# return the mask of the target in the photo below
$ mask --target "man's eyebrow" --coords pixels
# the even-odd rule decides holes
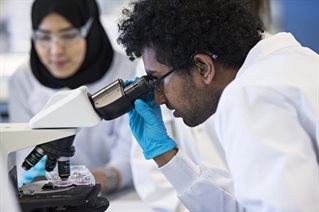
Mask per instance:
[[[146,71],[147,75],[149,75],[153,76],[157,71],[155,70],[151,70],[147,69]]]

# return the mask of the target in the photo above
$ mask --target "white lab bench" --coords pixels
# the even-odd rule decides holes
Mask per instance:
[[[110,204],[109,208],[105,211],[110,212],[153,212],[153,211],[149,205],[141,200],[138,195],[134,189],[135,188],[128,188],[109,195],[103,195],[109,200]]]

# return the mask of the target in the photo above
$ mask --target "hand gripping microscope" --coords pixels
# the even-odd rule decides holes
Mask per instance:
[[[32,146],[36,146],[33,150],[25,159],[22,166],[25,170],[28,170],[37,164],[42,157],[47,156],[46,167],[46,171],[51,172],[58,163],[58,175],[63,180],[67,180],[71,173],[69,158],[73,156],[75,151],[73,141],[78,128],[88,127],[92,127],[98,124],[102,119],[107,120],[112,120],[124,114],[133,109],[135,100],[139,98],[143,99],[154,91],[154,87],[158,82],[151,76],[144,76],[127,85],[120,79],[114,81],[97,92],[93,94],[88,93],[88,88],[84,86],[68,91],[61,91],[55,94],[47,103],[41,111],[37,114],[27,123],[16,123],[0,124],[1,130],[0,148],[2,152],[6,167],[3,171],[8,173],[16,185],[16,165],[7,160],[10,153]],[[56,211],[105,211],[109,204],[105,198],[97,196],[100,190],[100,185],[86,186],[70,186],[73,188],[65,188],[61,189],[42,184],[39,192],[34,191],[36,186],[33,183],[32,188],[28,188],[18,192],[19,201],[23,211],[31,211],[37,208],[47,208],[50,212],[54,207]],[[9,184],[9,178],[6,183],[1,184]]]

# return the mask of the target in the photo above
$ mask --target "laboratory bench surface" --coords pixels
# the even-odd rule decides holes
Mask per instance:
[[[140,199],[134,188],[127,188],[112,194],[104,195],[102,196],[106,197],[109,200],[110,204],[109,208],[105,211],[110,212],[150,212],[155,211],[149,206],[144,202]]]

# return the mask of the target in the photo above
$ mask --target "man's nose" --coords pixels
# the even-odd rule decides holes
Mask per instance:
[[[154,99],[156,102],[156,103],[160,105],[165,103],[166,102],[166,98],[162,91],[158,89],[155,89],[154,92]]]

